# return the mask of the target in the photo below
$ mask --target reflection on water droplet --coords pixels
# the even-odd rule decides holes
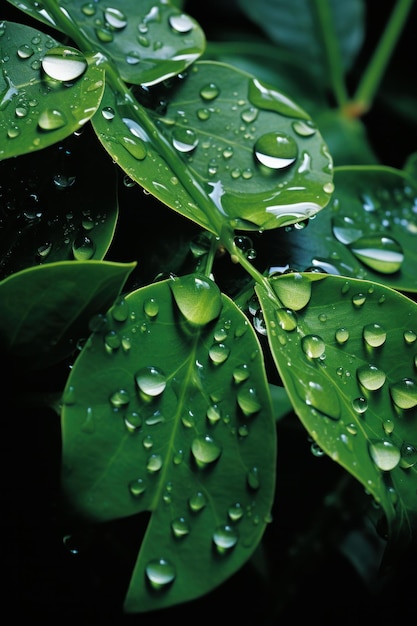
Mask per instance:
[[[337,329],[335,333],[335,338],[338,343],[342,345],[343,344],[349,339],[349,331],[345,328],[341,328]]]
[[[144,303],[144,311],[147,316],[151,319],[155,319],[157,316],[159,312],[159,307],[158,303],[156,299],[152,297],[152,298],[147,299]]]
[[[374,365],[370,364],[366,364],[361,366],[357,370],[357,376],[360,383],[363,387],[369,391],[374,391],[380,389],[384,385],[386,378],[385,372]]]
[[[103,118],[109,121],[110,120],[112,120],[115,116],[115,112],[113,108],[109,106],[107,106],[102,109],[102,114]]]
[[[417,405],[417,385],[414,380],[408,378],[404,378],[400,381],[392,384],[390,388],[391,397],[394,403],[399,409],[403,409],[405,410],[413,408]]]
[[[80,77],[86,70],[88,66],[87,62],[83,54],[79,51],[75,49],[63,47],[58,47],[48,51],[42,61],[42,68],[47,75],[51,78],[63,82],[72,81]]]
[[[325,348],[325,344],[323,340],[320,336],[316,335],[305,335],[301,340],[301,346],[304,353],[310,358],[320,358],[324,354]]]
[[[283,133],[277,132],[271,132],[263,135],[257,139],[254,148],[254,153],[258,162],[268,168],[275,170],[287,168],[295,162],[298,152],[297,144],[293,138]]]
[[[189,503],[190,510],[195,513],[199,512],[203,510],[207,504],[207,500],[205,495],[201,492],[196,492],[196,493],[192,495],[189,499],[188,503]]]
[[[417,451],[416,447],[412,444],[404,442],[401,447],[400,451],[401,455],[400,466],[405,469],[414,466],[417,462]]]
[[[311,282],[309,278],[297,272],[293,272],[281,276],[270,279],[270,283],[277,296],[283,305],[283,306],[295,311],[299,311],[307,305],[311,297]]]
[[[145,571],[148,581],[154,590],[161,590],[166,588],[174,582],[176,575],[176,570],[173,564],[165,559],[161,558],[150,561],[146,567]]]
[[[209,323],[219,316],[222,306],[222,300],[221,293],[217,285],[207,277],[201,276],[191,275],[173,279],[170,283],[171,290],[177,305],[180,311],[190,324],[197,326],[202,326]]]
[[[24,44],[18,47],[17,53],[19,57],[19,58],[24,59],[30,58],[34,53],[34,51],[32,47],[27,44]]]
[[[365,413],[368,408],[368,403],[365,397],[359,396],[361,397],[354,398],[352,401],[352,406],[356,413],[361,414]]]
[[[405,330],[403,334],[404,340],[407,345],[411,345],[412,344],[416,341],[417,337],[417,335],[413,330],[409,329],[410,330]]]
[[[359,308],[363,306],[365,304],[366,300],[366,295],[362,293],[358,293],[352,296],[352,303],[355,308]]]
[[[193,28],[193,23],[191,19],[188,15],[184,14],[178,15],[173,15],[169,17],[169,24],[173,31],[181,34],[185,34],[190,32]]]
[[[239,365],[234,369],[233,374],[233,378],[235,382],[239,384],[240,383],[248,379],[250,372],[248,365],[244,363],[244,364]]]
[[[137,497],[141,496],[144,492],[146,488],[146,487],[145,483],[143,479],[140,478],[130,482],[128,486],[130,492],[133,497]]]
[[[196,462],[199,467],[204,467],[216,461],[220,458],[222,452],[222,448],[210,435],[202,435],[194,438],[191,445],[191,450]]]
[[[249,101],[255,106],[261,109],[273,111],[282,115],[304,120],[308,119],[307,114],[292,101],[283,94],[277,91],[271,86],[264,83],[257,79],[249,80]]]
[[[238,535],[236,529],[232,526],[226,524],[221,526],[217,527],[213,535],[213,540],[218,552],[221,554],[223,554],[227,552],[235,546],[238,540]]]
[[[125,15],[120,9],[114,8],[109,7],[104,10],[104,15],[107,25],[113,29],[119,31],[126,27],[127,23],[127,19]]]
[[[134,411],[130,411],[125,415],[124,420],[125,425],[128,431],[132,433],[136,431],[141,427],[142,423],[142,419],[140,415],[136,412]]]
[[[73,255],[76,260],[87,260],[91,259],[94,255],[95,251],[95,247],[94,243],[90,237],[83,235],[75,239],[72,245],[72,249]]]
[[[284,330],[289,332],[297,328],[297,317],[293,310],[289,309],[282,308],[278,308],[275,313],[279,326]]]
[[[228,515],[231,521],[235,522],[239,520],[243,517],[244,511],[242,505],[238,502],[235,503],[229,507],[228,511]]]
[[[252,387],[244,386],[239,389],[237,396],[237,401],[240,408],[242,412],[246,417],[250,417],[254,415],[260,411],[262,405],[258,397],[256,390]]]
[[[222,414],[221,408],[216,404],[211,404],[208,408],[206,413],[208,420],[212,425],[221,420]]]
[[[383,274],[392,274],[396,272],[400,269],[404,259],[404,253],[400,244],[392,238],[382,235],[373,235],[366,237],[362,237],[353,242],[349,247],[353,253],[363,264],[376,271]]]
[[[209,356],[211,360],[215,365],[219,365],[225,362],[230,354],[230,350],[225,344],[221,343],[216,343],[211,346],[209,350]]]
[[[309,373],[309,380],[297,379],[296,389],[299,396],[304,401],[306,405],[318,411],[325,416],[329,417],[334,420],[339,420],[341,410],[339,396],[334,387],[326,378],[322,377],[314,379],[314,373]]]
[[[173,145],[179,152],[184,153],[190,153],[195,149],[198,144],[198,138],[193,130],[179,127],[173,130]]]
[[[365,326],[363,330],[363,337],[366,343],[371,347],[379,347],[385,343],[386,337],[386,331],[381,325],[376,323],[372,323]]]
[[[136,373],[135,376],[136,383],[140,391],[144,393],[146,396],[155,397],[161,395],[166,388],[167,380],[165,374],[159,369],[153,366],[149,366],[143,368]]]
[[[126,390],[122,389],[119,389],[114,392],[109,398],[110,402],[115,409],[118,409],[125,406],[130,403],[130,398],[129,394]]]
[[[383,471],[389,471],[395,468],[399,464],[401,456],[400,451],[392,442],[385,440],[375,440],[369,443],[369,449],[370,455],[376,466]]]
[[[44,109],[40,114],[38,118],[38,126],[40,129],[45,131],[56,130],[65,126],[67,122],[65,115],[60,111],[56,109]]]
[[[200,90],[200,95],[203,100],[208,101],[214,100],[220,94],[220,90],[216,84],[214,83],[210,83],[206,85]]]
[[[146,466],[147,470],[151,473],[155,473],[157,472],[162,468],[163,462],[161,455],[157,454],[153,454],[148,458]]]
[[[310,120],[298,120],[293,123],[293,129],[299,136],[304,137],[310,137],[316,133],[316,128]]]

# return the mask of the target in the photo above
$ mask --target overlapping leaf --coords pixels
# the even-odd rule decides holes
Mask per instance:
[[[20,371],[31,371],[43,369],[59,362],[75,351],[77,341],[84,339],[89,332],[89,323],[94,316],[107,310],[120,292],[128,275],[136,264],[123,264],[100,261],[54,263],[21,271],[0,282],[0,342],[3,358],[8,360],[9,365],[18,364]]]
[[[219,235],[226,222],[237,228],[250,230],[269,229],[303,220],[316,214],[327,204],[333,191],[331,158],[320,134],[307,114],[286,96],[248,74],[222,63],[198,61],[189,73],[150,95],[157,104],[154,109],[137,106],[127,100],[121,103],[118,94],[107,89],[99,112],[93,119],[94,128],[109,153],[130,176],[172,208]],[[139,101],[144,93],[136,91]]]
[[[82,127],[94,114],[100,102],[104,87],[104,70],[97,64],[92,56],[86,56],[70,46],[63,46],[50,36],[26,25],[4,22],[1,40],[2,71],[0,75],[0,159],[10,158],[47,147],[63,139]]]
[[[127,594],[125,607],[128,612],[150,611],[193,599],[208,592],[236,571],[251,556],[263,533],[269,517],[274,493],[276,441],[271,401],[258,341],[244,314],[211,280],[199,275],[188,275],[181,278],[158,282],[129,294],[109,311],[107,325],[92,336],[75,363],[66,387],[62,417],[63,439],[63,487],[71,508],[95,520],[106,520],[147,511],[152,513]]]
[[[111,4],[102,1],[88,2],[81,0],[73,0],[63,3],[45,1],[41,4],[32,0],[17,1],[11,0],[13,4],[33,17],[53,26],[75,40],[83,48],[87,41],[90,49],[103,52],[114,63],[123,80],[129,83],[147,85],[156,83],[181,73],[203,53],[205,45],[205,35],[195,20],[170,3],[162,0],[119,0]],[[62,10],[69,16],[69,20],[63,18]],[[82,30],[82,40],[78,36]]]
[[[296,412],[308,431],[321,448],[361,482],[384,512],[388,524],[390,544],[400,554],[399,546],[403,547],[417,534],[417,506],[415,496],[417,484],[417,388],[416,369],[417,347],[417,304],[389,288],[369,281],[312,273],[291,273],[270,280],[271,294],[262,286],[256,287],[268,329],[269,344],[278,369]]]
[[[417,217],[416,213],[417,187],[414,179],[403,171],[383,166],[335,167],[335,191],[329,206],[312,220],[305,229],[286,234],[286,246],[289,250],[285,260],[291,266],[301,270],[313,266],[330,273],[367,279],[409,292],[417,292],[416,266],[417,262]]]

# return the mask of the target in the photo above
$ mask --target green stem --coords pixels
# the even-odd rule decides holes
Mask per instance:
[[[353,99],[356,106],[364,112],[370,109],[374,98],[386,68],[391,58],[394,49],[398,41],[414,0],[397,0],[395,5],[384,31],[369,63],[363,74]]]
[[[330,76],[330,81],[337,104],[340,108],[347,102],[348,96],[344,79],[344,71],[339,42],[336,34],[332,12],[329,0],[315,0],[313,5],[316,15],[318,28],[321,35],[324,50]]]

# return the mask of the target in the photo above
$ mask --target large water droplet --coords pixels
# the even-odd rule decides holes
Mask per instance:
[[[259,137],[255,144],[254,149],[255,156],[258,162],[270,169],[277,170],[287,168],[295,162],[298,152],[297,144],[293,138],[283,133],[277,132],[270,132]]]
[[[38,127],[42,130],[47,131],[56,130],[65,126],[67,122],[65,115],[57,109],[44,109],[40,114],[38,118]]]
[[[191,445],[191,450],[196,462],[199,467],[204,467],[216,461],[220,458],[222,452],[222,448],[210,435],[202,435],[194,438]]]
[[[404,442],[401,447],[401,457],[400,464],[402,468],[408,468],[414,466],[417,462],[417,451],[416,447],[412,444]]]
[[[81,76],[86,70],[88,66],[87,62],[83,54],[79,51],[75,49],[62,47],[58,47],[48,51],[42,61],[42,67],[44,71],[50,78],[63,82],[73,81]]]
[[[136,480],[130,482],[128,486],[130,492],[133,497],[138,497],[142,495],[146,489],[146,484],[144,480],[140,478],[138,479],[134,479]]]
[[[366,325],[363,329],[363,337],[365,341],[369,346],[374,348],[382,346],[385,342],[386,338],[386,332],[384,328],[380,324],[376,323]]]
[[[168,587],[175,580],[176,574],[176,570],[173,564],[165,559],[161,558],[159,559],[151,560],[146,567],[146,576],[153,589],[160,590]]]
[[[190,32],[193,28],[193,23],[191,19],[188,15],[184,14],[178,15],[173,15],[169,17],[169,24],[172,29],[176,32],[180,34],[185,34]]]
[[[261,109],[273,111],[282,115],[299,119],[308,119],[308,115],[291,100],[283,94],[277,91],[271,86],[264,83],[257,79],[249,80],[249,101],[255,106]]]
[[[159,369],[153,366],[149,366],[143,368],[136,373],[135,376],[136,383],[140,391],[144,393],[146,396],[155,397],[161,395],[166,388],[167,380],[165,374]]]
[[[184,153],[189,153],[193,151],[196,147],[198,143],[198,138],[193,130],[179,127],[173,130],[173,145],[179,152]]]
[[[204,493],[199,491],[194,494],[190,497],[188,502],[190,509],[193,513],[197,513],[203,510],[207,504],[207,499]]]
[[[392,384],[390,388],[391,397],[394,403],[398,408],[407,410],[417,406],[417,385],[414,380],[408,378],[404,378],[400,381]]]
[[[81,235],[75,239],[72,245],[72,249],[73,255],[76,260],[87,260],[91,259],[94,255],[95,251],[95,247],[94,243],[91,238],[85,235]]]
[[[400,269],[404,259],[404,253],[400,244],[393,238],[382,235],[374,235],[366,237],[362,237],[353,242],[349,247],[354,254],[363,264],[376,271],[383,274],[392,274],[396,272]]]
[[[180,311],[190,324],[197,326],[202,326],[207,324],[215,319],[219,316],[222,306],[221,292],[216,284],[205,276],[191,275],[173,279],[170,283],[171,290],[177,305]]]
[[[126,27],[127,23],[127,19],[124,13],[120,10],[116,8],[109,7],[104,10],[104,15],[107,25],[113,29],[119,31]]]
[[[215,100],[213,99],[217,98],[220,93],[220,89],[218,87],[215,83],[210,83],[206,85],[200,90],[200,95],[203,100],[208,101]]]
[[[190,530],[190,527],[187,521],[184,517],[178,517],[171,522],[171,527],[173,534],[176,538],[182,538],[189,534]]]
[[[310,358],[316,359],[321,357],[324,353],[325,349],[325,343],[321,337],[317,335],[305,335],[301,340],[301,346],[304,353]]]
[[[163,462],[161,455],[157,454],[153,454],[148,458],[146,466],[147,470],[151,473],[155,473],[157,472],[162,468]]]
[[[230,348],[228,348],[225,344],[221,343],[215,343],[210,347],[209,352],[209,356],[211,360],[215,365],[219,365],[225,362],[229,356],[230,352]]]
[[[289,332],[293,330],[297,327],[297,317],[295,313],[291,309],[279,308],[276,311],[276,316],[279,326],[284,330]]]
[[[380,369],[376,366],[371,364],[366,364],[361,366],[357,370],[357,376],[359,381],[363,387],[369,391],[374,391],[380,389],[384,384],[386,379],[386,375],[384,371]]]
[[[308,277],[296,272],[292,272],[275,278],[271,278],[270,281],[271,286],[284,307],[286,307],[294,311],[298,311],[304,308],[310,300],[311,296],[311,282]]]
[[[246,417],[250,417],[254,415],[259,412],[262,406],[256,391],[253,387],[249,387],[245,386],[240,388],[237,395],[237,401],[240,408],[242,412]]]
[[[226,524],[221,526],[217,527],[213,535],[213,540],[218,552],[221,554],[223,554],[227,552],[235,546],[238,540],[238,535],[236,529],[232,526]]]
[[[389,471],[395,468],[399,464],[401,456],[400,451],[392,442],[385,440],[370,441],[369,447],[369,451],[372,459],[378,468],[383,471]]]

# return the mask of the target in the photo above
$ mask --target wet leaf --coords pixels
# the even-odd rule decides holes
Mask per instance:
[[[58,363],[75,351],[77,341],[85,339],[89,332],[89,322],[94,315],[105,312],[120,292],[125,281],[135,264],[123,264],[100,261],[54,263],[21,271],[0,282],[0,315],[2,322],[0,332],[0,343],[3,355],[10,365],[18,364],[19,372],[40,370]]]
[[[330,273],[367,279],[382,283],[400,290],[417,292],[417,283],[415,269],[417,261],[417,217],[416,213],[417,187],[414,179],[403,171],[383,166],[365,166],[349,167],[335,167],[335,192],[326,210],[317,215],[304,230],[289,233],[287,243],[290,247],[288,262],[291,266],[303,269],[314,266]]]
[[[28,26],[6,22],[1,39],[2,70],[0,76],[0,159],[10,158],[47,147],[65,138],[82,127],[94,114],[100,102],[104,87],[104,70],[96,64],[95,59],[69,46],[64,46],[48,35]]]
[[[276,364],[295,411],[307,430],[323,451],[360,481],[386,516],[390,545],[400,554],[399,546],[404,547],[417,533],[416,477],[417,459],[417,389],[416,366],[417,332],[417,306],[413,301],[385,286],[368,281],[311,273],[290,273],[270,280],[271,289],[278,299],[275,303],[264,287],[256,287],[266,322],[269,344]]]
[[[198,274],[152,284],[128,295],[109,311],[106,328],[92,335],[74,365],[66,388],[62,413],[63,441],[63,487],[71,507],[93,520],[102,521],[149,511],[151,516],[132,576],[125,603],[126,612],[145,612],[187,601],[207,593],[241,567],[253,553],[265,530],[273,501],[275,473],[275,428],[270,396],[260,349],[255,333],[242,312],[211,280]]]
[[[117,183],[116,168],[101,147],[90,127],[85,127],[81,135],[76,134],[35,154],[22,155],[19,159],[8,159],[0,162],[0,177],[3,182],[0,193],[1,203],[4,208],[0,221],[0,277],[4,278],[13,273],[29,267],[58,261],[77,260],[96,260],[103,259],[112,241],[118,215]]]
[[[117,96],[107,89],[99,112],[93,119],[94,128],[107,151],[131,177],[172,208],[219,235],[225,223],[244,230],[270,229],[300,221],[316,214],[327,204],[333,191],[331,158],[320,134],[307,114],[284,95],[248,74],[222,63],[201,61],[194,64],[193,71],[146,97],[139,90],[133,91],[145,106],[141,108],[130,103],[119,104]],[[150,97],[158,106],[152,111]]]
[[[100,51],[113,62],[123,80],[132,84],[152,85],[182,72],[202,54],[205,44],[205,35],[196,21],[173,4],[162,0],[118,0],[112,4],[79,0],[71,0],[65,3],[65,10],[71,17],[72,23],[82,30],[84,39],[88,40],[93,50]],[[35,18],[55,27],[70,37],[74,37],[73,27],[59,18],[59,7],[53,10],[41,6],[38,2],[27,0],[23,2],[19,1],[13,4]]]

